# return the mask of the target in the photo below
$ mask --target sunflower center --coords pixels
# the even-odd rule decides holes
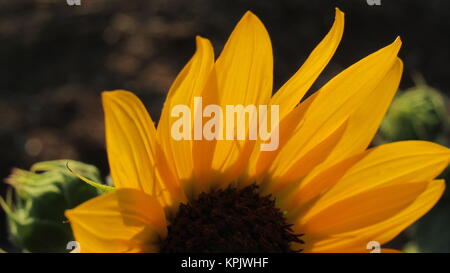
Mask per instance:
[[[252,185],[242,189],[232,187],[222,190],[214,190],[208,193],[201,193],[197,199],[186,204],[180,204],[178,213],[168,227],[168,236],[161,244],[161,252],[166,253],[222,253],[239,252],[243,253],[288,252],[296,252],[289,247],[293,242],[303,244],[299,234],[294,234],[281,211],[275,207],[275,200],[270,196],[259,196],[257,185]]]

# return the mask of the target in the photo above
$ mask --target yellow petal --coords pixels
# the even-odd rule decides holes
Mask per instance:
[[[154,252],[158,251],[158,244],[160,240],[166,236],[166,221],[163,209],[156,198],[147,195],[140,191],[132,189],[118,189],[90,200],[73,209],[66,211],[66,216],[71,224],[75,239],[80,243],[81,252]]]
[[[247,185],[259,180],[259,179],[270,166],[278,153],[290,138],[292,134],[301,124],[304,115],[319,92],[316,92],[296,107],[281,120],[279,127],[279,148],[272,151],[261,151],[260,147],[261,143],[265,143],[261,140],[258,140],[249,160],[246,170],[241,179],[243,184]]]
[[[448,165],[450,158],[450,149],[430,142],[422,141],[403,141],[382,145],[374,148],[368,151],[366,156],[352,167],[339,182],[328,191],[324,195],[321,199],[323,202],[341,199],[349,195],[354,195],[360,192],[377,187],[381,185],[400,183],[403,181],[428,181],[434,178],[442,172]]]
[[[336,161],[365,150],[373,139],[388,108],[398,88],[403,70],[403,65],[400,59],[398,59],[392,68],[369,96],[362,103],[356,111],[350,116],[347,128],[342,138],[327,160],[329,162],[336,162]]]
[[[153,122],[141,101],[131,92],[123,91],[113,91],[111,92],[103,92],[102,97],[105,119],[106,142],[108,157],[111,173],[114,183],[117,188],[131,188],[140,190],[150,195],[157,196],[161,203],[165,205],[172,204],[175,197],[179,198],[179,194],[175,194],[177,186],[175,181],[162,180],[156,167],[162,164],[156,160],[156,142],[155,144],[156,132]]]
[[[273,59],[270,38],[262,22],[252,12],[247,12],[239,22],[232,33],[216,63],[215,68],[217,76],[217,83],[219,90],[219,101],[224,111],[226,105],[241,105],[245,106],[252,105],[268,104],[272,92],[273,70]],[[230,181],[242,173],[251,151],[254,141],[238,140],[219,140],[216,144],[213,162],[212,165],[214,170],[218,171],[222,174],[220,180]]]
[[[345,70],[330,81],[321,89],[319,94],[310,107],[304,117],[303,125],[293,135],[286,145],[282,149],[269,170],[268,175],[270,180],[274,183],[284,184],[300,179],[303,175],[311,170],[310,166],[303,168],[297,164],[300,160],[307,161],[306,155],[315,156],[309,152],[333,134],[359,107],[365,103],[368,97],[380,83],[397,60],[396,56],[402,42],[398,39],[390,45],[372,54]],[[294,175],[296,171],[299,175]]]
[[[331,167],[338,162],[355,154],[359,154],[364,151],[369,144],[377,130],[382,119],[398,87],[402,71],[402,62],[398,58],[396,63],[376,88],[354,113],[350,115],[345,132],[334,149],[330,153],[325,161],[319,165],[306,177],[301,182],[294,195],[297,203],[302,202],[307,202],[316,196],[327,187],[335,183],[344,169],[341,167],[335,170]]]
[[[326,159],[329,154],[339,141],[342,137],[347,125],[347,121],[339,127],[328,137],[314,147],[309,151],[295,163],[291,169],[284,174],[282,179],[275,180],[275,184],[273,180],[267,178],[264,180],[265,190],[264,188],[266,194],[272,193],[273,194],[278,194],[281,188],[290,182],[291,186],[299,177],[305,176],[311,168],[312,169]]]
[[[368,228],[364,231],[362,231],[370,236],[375,240],[383,244],[388,242],[395,238],[402,231],[419,219],[435,206],[435,205],[439,200],[444,192],[445,188],[445,181],[441,179],[442,180],[434,180],[428,183],[427,189],[416,199],[414,203],[404,210],[396,215],[396,216]]]
[[[252,12],[247,12],[238,23],[233,31],[216,63],[217,83],[219,90],[219,102],[225,111],[225,105],[241,105],[245,106],[252,105],[268,104],[272,92],[273,70],[273,64],[272,47],[268,33],[261,21]],[[236,140],[219,140],[216,144],[212,166],[214,170],[221,173],[220,179],[219,183],[228,182],[239,176],[242,172],[249,157],[254,141]],[[225,132],[223,124],[221,129]]]
[[[422,141],[404,141],[379,146],[365,152],[365,156],[345,172],[345,175],[341,178],[327,191],[321,195],[319,200],[315,202],[312,208],[307,211],[302,217],[301,222],[305,223],[316,214],[324,210],[328,207],[343,200],[374,189],[391,185],[400,184],[406,181],[411,182],[430,181],[442,172],[447,166],[450,159],[450,150],[445,147],[430,142]]]
[[[341,40],[344,28],[344,13],[337,8],[336,7],[336,12],[334,24],[326,36],[311,53],[306,61],[300,68],[274,95],[271,100],[271,104],[280,105],[280,120],[284,118],[299,102],[326,66],[335,52]]]
[[[245,105],[252,104],[267,104],[270,98],[272,90],[273,70],[273,63],[272,48],[270,38],[262,22],[252,13],[249,10],[238,23],[233,31],[224,47],[222,52],[218,59],[216,64],[217,78],[220,91],[220,102],[224,105],[228,104],[232,105],[241,104]]]
[[[278,205],[284,210],[291,211],[289,218],[296,217],[299,212],[293,213],[291,212],[296,208],[302,208],[319,196],[321,193],[330,188],[339,181],[344,174],[354,165],[364,157],[367,153],[361,153],[345,159],[333,165],[314,176],[309,175],[303,180],[293,183],[282,192],[281,196],[278,200]]]
[[[158,139],[166,156],[167,161],[186,192],[191,192],[194,185],[193,181],[193,169],[192,146],[193,128],[191,130],[190,139],[184,139],[178,140],[174,139],[171,133],[171,128],[178,117],[171,117],[171,112],[174,107],[178,105],[185,105],[189,107],[190,111],[191,129],[194,116],[194,97],[201,96],[209,77],[214,64],[214,54],[212,46],[208,40],[200,37],[196,38],[197,49],[194,55],[191,59],[181,71],[172,85],[167,96],[157,129]]]
[[[350,231],[372,225],[389,218],[393,216],[411,204],[426,188],[428,182],[414,182],[412,183],[404,183],[381,187],[354,195],[331,204],[322,210],[309,217],[305,221],[298,229],[304,233],[317,235],[334,234]]]
[[[203,138],[200,140],[194,140],[192,146],[193,164],[196,183],[195,188],[192,189],[195,195],[208,190],[215,182],[215,173],[212,167],[212,163],[217,140],[213,139],[207,139]],[[219,105],[217,79],[217,75],[215,69],[213,68],[210,74],[210,76],[201,95],[203,106],[207,108],[207,105]],[[201,116],[201,124],[206,124],[210,118]]]
[[[332,252],[338,250],[351,249],[360,251],[365,248],[367,243],[371,241],[375,241],[384,244],[388,242],[398,235],[402,231],[421,217],[435,205],[442,195],[445,189],[445,182],[442,180],[436,180],[428,182],[426,190],[417,197],[412,204],[394,216],[373,225],[349,232],[340,234],[335,234],[331,237],[318,237],[312,241],[310,251],[315,252]]]

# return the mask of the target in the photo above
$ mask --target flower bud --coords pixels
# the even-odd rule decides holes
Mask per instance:
[[[67,170],[66,163],[75,172],[93,181],[100,181],[100,175],[98,169],[94,166],[71,160],[56,160],[37,163],[32,166],[30,171],[18,169],[13,169],[11,174],[5,181],[12,186],[15,192],[15,198],[7,197],[6,201],[0,198],[0,204],[6,212],[10,237],[15,244],[26,251],[35,252],[68,252],[65,247],[73,238],[71,228],[64,215],[65,210],[72,208],[100,194],[98,189],[82,181]]]
[[[423,83],[412,88],[400,93],[394,100],[380,128],[381,135],[385,141],[390,142],[404,140],[425,140],[439,142],[445,144],[445,136],[448,131],[449,117],[446,105],[448,99],[437,90]]]

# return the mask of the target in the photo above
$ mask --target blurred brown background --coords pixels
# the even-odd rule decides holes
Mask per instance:
[[[381,0],[381,6],[369,6],[366,0],[327,1],[261,0],[256,1],[192,0],[152,0],[148,1],[94,0],[81,0],[81,6],[69,6],[65,0],[0,0],[0,178],[6,177],[12,167],[27,168],[36,161],[64,158],[76,159],[99,166],[104,176],[108,173],[103,138],[103,117],[100,101],[100,91],[115,89],[127,89],[135,92],[144,100],[154,120],[158,120],[159,113],[166,93],[174,77],[194,52],[194,38],[197,34],[210,38],[218,54],[234,25],[246,10],[251,10],[260,17],[268,29],[272,39],[275,61],[275,90],[293,73],[330,28],[334,17],[334,7],[340,7],[346,14],[346,26],[343,40],[332,62],[316,84],[315,88],[347,66],[394,40],[397,35],[401,35],[404,45],[400,54],[406,65],[402,87],[412,86],[411,75],[415,72],[421,72],[429,84],[448,94],[450,86],[448,62],[450,43],[450,1],[440,0]],[[0,248],[12,249],[7,240],[3,210],[0,214]],[[6,185],[1,183],[0,194],[4,196]]]

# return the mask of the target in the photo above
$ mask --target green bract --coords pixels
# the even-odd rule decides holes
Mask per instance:
[[[71,160],[57,160],[37,163],[32,166],[30,171],[18,169],[13,169],[11,174],[6,180],[15,190],[14,202],[10,194],[5,201],[0,198],[0,203],[7,215],[9,231],[12,241],[26,251],[35,252],[67,252],[66,246],[73,238],[70,225],[64,215],[65,210],[70,209],[100,194],[99,190],[82,181],[70,173],[66,166],[68,163],[73,171],[82,176],[94,181],[100,181],[100,174],[98,169],[94,166]]]
[[[446,108],[446,99],[439,91],[428,86],[422,83],[399,94],[393,102],[387,115],[380,128],[383,138],[389,142],[416,139],[434,141],[442,143],[448,130],[449,117]]]

